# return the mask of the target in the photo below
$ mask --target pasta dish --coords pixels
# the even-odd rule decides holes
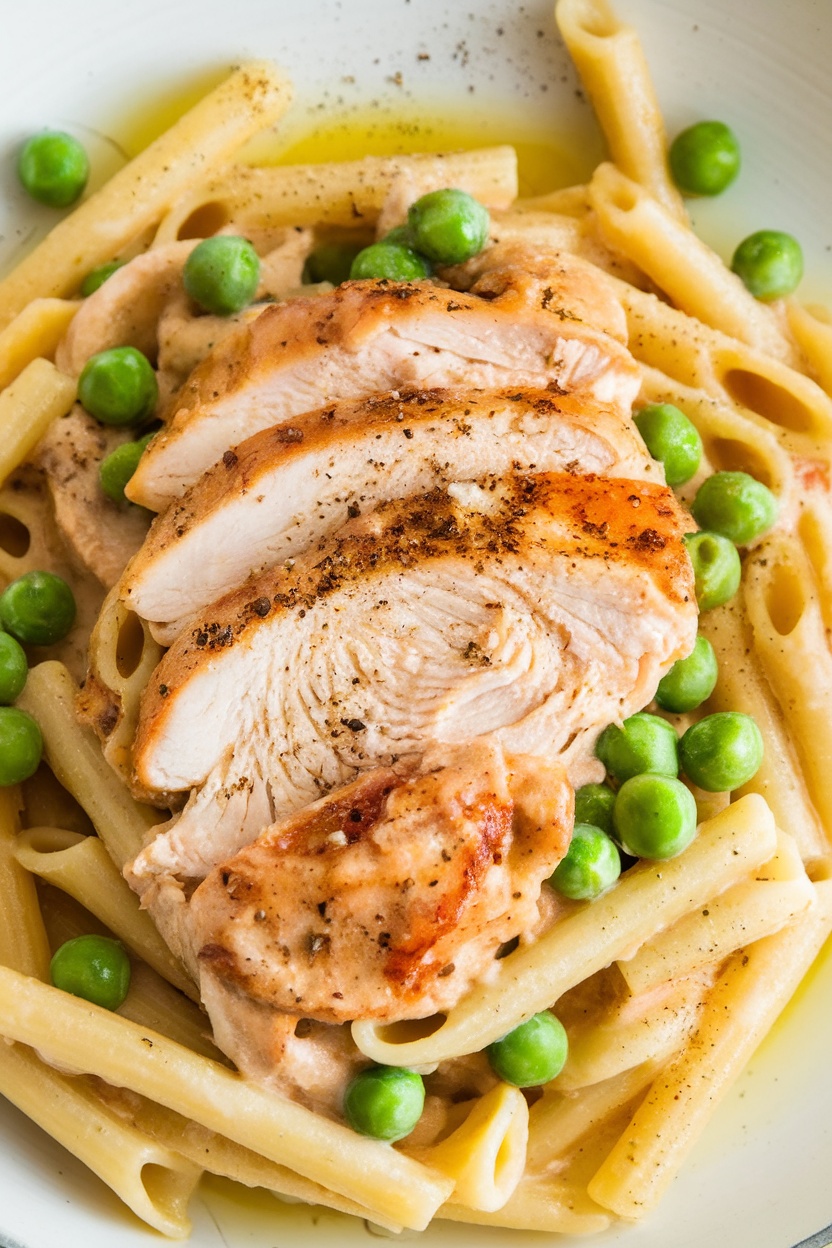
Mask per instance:
[[[670,147],[638,38],[602,0],[557,0],[556,21],[602,126],[609,154],[584,185],[521,198],[510,146],[288,167],[240,164],[240,147],[287,112],[291,84],[269,63],[244,64],[94,194],[81,200],[0,285],[0,1031],[0,1092],[75,1154],[156,1232],[186,1239],[189,1201],[204,1172],[360,1217],[393,1232],[450,1221],[580,1235],[650,1215],[728,1090],[814,963],[832,928],[832,798],[827,779],[832,687],[832,324],[791,295],[801,273],[796,240],[764,230],[738,247],[731,269],[693,233],[683,193],[717,193],[737,172],[736,140],[722,123],[705,122]],[[60,149],[63,184],[45,183],[46,134],[20,155],[23,185],[57,207],[80,199],[86,177],[84,153]]]

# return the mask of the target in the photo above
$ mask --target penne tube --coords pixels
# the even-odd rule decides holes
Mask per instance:
[[[0,1044],[0,1093],[73,1154],[109,1186],[140,1219],[164,1235],[181,1240],[187,1238],[192,1227],[187,1215],[188,1202],[200,1178],[201,1167],[131,1126],[108,1109],[82,1080],[59,1073],[25,1047]]]
[[[54,365],[43,359],[34,359],[25,367],[17,378],[0,393],[0,484],[4,481],[31,453],[52,422],[68,412],[75,400],[76,382],[58,371]]]
[[[520,1182],[525,1168],[529,1113],[526,1101],[519,1089],[500,1082],[476,1102],[461,1125],[438,1144],[410,1154],[454,1180],[453,1204],[493,1213],[504,1206]]]
[[[262,1187],[285,1199],[324,1206],[362,1218],[369,1218],[395,1233],[402,1229],[400,1224],[387,1219],[359,1204],[301,1176],[284,1166],[278,1165],[232,1141],[160,1105],[134,1094],[125,1095],[121,1090],[104,1085],[100,1091],[106,1103],[116,1105],[119,1113],[128,1117],[129,1121],[159,1143],[174,1150],[209,1173],[231,1179],[248,1187]]]
[[[662,864],[644,862],[631,869],[614,887],[593,902],[579,906],[536,942],[501,960],[492,978],[477,987],[444,1017],[386,1026],[367,1021],[354,1022],[351,1032],[360,1050],[373,1060],[392,1065],[421,1065],[480,1050],[536,1013],[551,1006],[563,993],[615,959],[629,955],[658,927],[666,926],[739,879],[773,854],[776,840],[774,822],[764,800],[752,796],[734,804],[701,827],[698,837],[682,856]]]
[[[832,740],[829,733],[832,722],[832,652],[820,607],[812,569],[799,541],[785,532],[774,531],[758,546],[746,562],[743,594],[754,643],[798,753],[809,793],[828,834],[832,838]]]
[[[154,640],[147,625],[121,601],[118,586],[114,586],[105,598],[89,639],[89,662],[95,677],[88,677],[87,690],[91,680],[99,680],[109,690],[108,701],[118,707],[116,722],[111,727],[100,750],[108,763],[129,783],[132,773],[132,745],[138,721],[140,697],[163,653],[162,647]]]
[[[118,1194],[135,1213],[155,1229],[174,1238],[185,1238],[190,1229],[186,1208],[202,1169],[113,1116],[86,1082],[57,1071],[25,1046],[0,1043],[0,1093],[76,1156]],[[22,973],[25,982],[36,983],[34,976],[48,978],[50,950],[31,878],[16,862],[9,851],[17,820],[18,790],[0,788],[0,904],[4,921],[0,929],[0,956],[12,975]]]
[[[813,571],[817,585],[821,588],[818,604],[826,626],[828,636],[832,636],[832,549],[832,495],[828,492],[815,488],[804,497],[797,525],[797,533]],[[820,465],[820,479],[824,481],[825,473]]]
[[[331,1189],[404,1226],[422,1230],[452,1189],[453,1182],[378,1142],[359,1135],[288,1100],[247,1083],[236,1074],[143,1027],[9,969],[0,967],[0,1034],[37,1048],[47,1061],[84,1073],[94,1073],[108,1082],[135,1091]]]
[[[555,11],[557,25],[589,96],[610,150],[611,157],[627,177],[639,183],[677,219],[686,223],[687,215],[681,196],[670,178],[666,153],[667,146],[664,124],[641,43],[634,29],[619,22],[606,0],[558,0]]]
[[[25,306],[0,334],[0,390],[9,385],[27,365],[37,358],[52,358],[59,342],[66,332],[79,306],[79,302],[54,298],[37,298]]]
[[[460,152],[420,154],[383,157],[368,156],[360,160],[321,165],[234,167],[199,185],[174,204],[157,231],[154,244],[210,233],[229,225],[246,230],[267,230],[282,226],[373,227],[396,180],[408,177],[421,184],[428,182],[434,187],[453,186],[465,190],[492,208],[507,208],[517,195],[517,163],[515,149],[505,146]]]
[[[163,940],[148,914],[140,909],[139,899],[118,871],[103,844],[97,837],[83,836],[56,828],[37,827],[28,829],[18,839],[14,854],[22,867],[66,892],[93,914],[115,935],[160,975],[188,996],[198,999],[196,986]]]
[[[135,802],[126,787],[102,756],[98,743],[92,732],[78,724],[75,713],[76,684],[66,668],[58,662],[47,661],[32,668],[17,705],[37,719],[43,735],[46,761],[62,785],[72,794],[87,813],[117,866],[122,868],[141,848],[148,832],[159,819],[158,813]]]
[[[700,630],[714,646],[719,666],[719,680],[708,704],[712,711],[740,711],[753,717],[762,733],[766,746],[761,766],[752,779],[739,790],[739,794],[758,793],[763,796],[770,807],[777,823],[795,838],[804,861],[812,861],[825,851],[827,842],[780,709],[772,693],[759,658],[754,649],[750,628],[741,595],[736,595],[730,602],[700,616]]]
[[[679,490],[683,502],[692,499],[702,479],[712,471],[744,471],[761,481],[777,496],[781,516],[792,517],[796,512],[799,490],[792,456],[773,433],[748,415],[700,390],[685,385],[650,367],[644,367],[639,403],[672,403],[680,408],[696,427],[702,439],[704,463],[694,478]]]
[[[716,1108],[794,992],[832,929],[832,895],[827,884],[811,909],[789,927],[736,953],[729,961],[709,997],[693,1041],[658,1077],[614,1148],[588,1185],[591,1198],[622,1217],[637,1218],[653,1209]]]
[[[632,993],[639,993],[672,978],[692,973],[704,965],[719,962],[737,949],[777,931],[793,920],[813,903],[815,894],[810,881],[804,870],[796,844],[787,834],[778,833],[778,852],[770,863],[763,865],[752,879],[737,884],[644,944],[632,959],[619,961],[618,966]]]
[[[590,1024],[569,1029],[569,1051],[566,1064],[552,1086],[564,1091],[579,1089],[608,1080],[628,1070],[648,1062],[659,1065],[665,1062],[682,1048],[695,1028],[698,1012],[709,984],[709,977],[692,975],[627,998]]]
[[[621,281],[615,284],[628,320],[629,346],[637,360],[694,389],[699,389],[732,407],[774,435],[784,447],[797,455],[829,461],[829,446],[832,439],[832,401],[816,382],[788,365],[718,331],[667,305],[655,296]]]
[[[280,119],[291,101],[291,89],[268,62],[252,62],[233,71],[226,79],[75,210],[56,225],[46,238],[0,285],[0,328],[5,327],[31,300],[39,297],[72,295],[90,269],[113,259],[159,219],[175,200],[233,154],[254,133]]]
[[[601,235],[608,244],[628,257],[686,314],[756,349],[790,363],[795,361],[795,351],[783,334],[769,307],[753,297],[740,280],[692,230],[645,189],[610,163],[599,164],[589,184],[589,197]]]
[[[606,1079],[576,1090],[561,1091],[549,1084],[541,1098],[532,1105],[529,1114],[529,1138],[527,1156],[530,1171],[538,1172],[567,1155],[587,1133],[596,1131],[615,1113],[630,1103],[652,1083],[660,1067],[656,1062],[647,1061]]]
[[[0,788],[0,909],[2,916],[0,927],[0,964],[19,969],[28,975],[47,980],[49,973],[50,950],[40,911],[33,877],[18,862],[15,854],[19,832],[20,793],[18,787]]]
[[[832,396],[832,324],[826,309],[806,307],[793,298],[787,298],[785,302],[786,314],[789,327],[804,358],[808,371],[828,395]]]

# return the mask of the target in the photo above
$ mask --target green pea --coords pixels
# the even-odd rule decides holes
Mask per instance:
[[[11,706],[0,706],[0,788],[21,783],[34,774],[41,760],[43,749],[42,736],[37,722],[29,715],[23,711]]]
[[[8,632],[0,632],[0,704],[8,705],[14,702],[23,690],[28,676],[28,663],[25,653],[19,643]]]
[[[412,249],[393,242],[383,240],[365,248],[355,257],[350,270],[350,278],[354,280],[363,279],[385,279],[393,281],[416,281],[430,276],[431,269],[425,258]]]
[[[612,810],[615,798],[614,792],[605,784],[589,784],[578,789],[575,794],[575,805],[574,818],[576,824],[590,824],[609,834],[612,827]]]
[[[739,788],[753,777],[763,761],[764,748],[762,735],[754,719],[740,712],[719,712],[706,717],[690,727],[680,740],[680,754],[683,770],[692,782],[708,792],[726,792]]]
[[[343,242],[326,242],[318,245],[308,256],[304,268],[303,279],[307,284],[327,281],[337,286],[349,278],[352,264],[361,249],[353,243]]]
[[[71,588],[62,578],[48,571],[31,571],[11,582],[0,596],[0,626],[20,643],[32,645],[51,645],[61,640],[68,634],[75,620],[76,604]]]
[[[250,241],[238,236],[220,235],[201,241],[190,253],[183,268],[183,282],[187,294],[205,310],[216,315],[227,316],[238,313],[253,300],[259,282],[260,260]]]
[[[407,224],[403,224],[395,227],[384,236],[382,241],[407,247],[414,251],[414,245],[412,232]]]
[[[697,815],[696,803],[690,790],[675,777],[651,774],[641,774],[628,779],[617,792],[614,810],[614,827],[616,836],[625,852],[635,857],[662,860],[673,858],[683,851],[693,839],[696,831]]]
[[[547,1010],[535,1015],[489,1046],[487,1052],[492,1069],[503,1081],[517,1087],[532,1087],[547,1083],[558,1075],[564,1066],[568,1052],[568,1040],[564,1027],[558,1018]]]
[[[111,275],[124,265],[124,261],[113,261],[97,267],[90,271],[83,280],[80,287],[80,293],[83,297],[87,297],[97,291]]]
[[[739,244],[733,256],[731,268],[741,279],[747,288],[756,298],[766,301],[775,299],[792,293],[800,283],[803,273],[803,254],[799,243],[794,237],[784,232],[773,230],[761,230],[749,236]]]
[[[396,1141],[408,1135],[419,1121],[424,1105],[425,1091],[421,1076],[416,1072],[403,1068],[379,1066],[362,1071],[349,1083],[344,1100],[344,1114],[350,1126],[358,1133],[378,1139]]]
[[[707,699],[713,691],[718,677],[718,665],[713,647],[706,637],[698,635],[691,655],[677,661],[659,683],[656,693],[656,700],[663,709],[675,713],[683,713],[694,709]]]
[[[131,970],[129,958],[122,944],[118,940],[96,935],[81,935],[61,944],[50,962],[51,981],[55,987],[109,1010],[116,1010],[126,998],[130,986]]]
[[[574,900],[592,900],[613,885],[621,873],[621,862],[618,850],[608,835],[596,826],[576,822],[568,851],[550,878],[550,883],[559,894]]]
[[[470,195],[462,190],[448,188],[424,194],[409,208],[407,225],[412,235],[414,248],[437,265],[452,265],[464,262],[480,252],[489,240],[490,220],[487,209]]]
[[[156,429],[140,439],[123,443],[114,449],[101,463],[99,469],[99,480],[102,490],[109,498],[118,503],[126,502],[125,489],[136,470],[139,462],[149,442],[155,435]]]
[[[672,487],[682,485],[693,476],[699,467],[702,453],[702,441],[696,428],[686,415],[672,403],[646,405],[634,417],[635,423],[652,457],[663,464],[668,485]]]
[[[17,166],[19,178],[26,191],[37,201],[52,207],[66,207],[74,203],[82,193],[89,177],[89,161],[85,150],[80,142],[65,132],[45,130],[26,141],[20,153]]]
[[[664,718],[645,712],[638,712],[624,721],[623,726],[610,725],[603,731],[596,742],[595,753],[604,765],[608,773],[621,781],[645,772],[651,772],[675,777],[678,773],[677,738],[674,728]]]
[[[727,538],[710,530],[685,535],[684,540],[694,571],[696,597],[700,612],[706,612],[728,601],[737,592],[741,577],[741,564],[735,545]]]
[[[691,506],[691,511],[698,524],[704,529],[721,534],[737,545],[745,545],[760,536],[775,523],[779,509],[778,499],[766,486],[743,471],[722,471],[709,476],[699,488]]]
[[[145,356],[136,348],[124,346],[105,350],[94,355],[88,360],[79,378],[78,392],[79,400],[90,415],[105,425],[122,426],[140,423],[153,413],[158,399],[158,387],[154,370]]]
[[[684,130],[677,135],[670,147],[669,160],[673,180],[682,192],[689,195],[717,195],[726,189],[737,177],[740,167],[740,147],[735,135],[725,123],[718,121],[702,121]]]

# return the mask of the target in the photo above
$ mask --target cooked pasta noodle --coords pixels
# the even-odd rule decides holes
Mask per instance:
[[[516,155],[511,147],[263,168],[236,159],[243,141],[281,116],[291,99],[288,83],[268,64],[243,66],[63,221],[0,286],[0,574],[4,583],[35,568],[63,571],[84,594],[77,627],[63,649],[33,666],[17,705],[39,721],[45,764],[23,787],[0,789],[0,1035],[0,1091],[91,1167],[147,1224],[174,1238],[188,1234],[187,1203],[202,1170],[371,1220],[393,1231],[425,1227],[431,1218],[574,1235],[604,1231],[616,1217],[635,1218],[653,1208],[718,1102],[790,997],[832,928],[832,804],[829,733],[832,710],[832,401],[832,324],[792,299],[770,307],[758,301],[694,233],[668,170],[664,126],[638,37],[600,0],[557,0],[557,22],[595,107],[610,153],[586,184],[518,201]],[[73,406],[84,357],[60,345],[82,302],[74,297],[84,275],[99,263],[147,254],[176,294],[141,327],[171,396],[234,320],[192,315],[180,284],[185,242],[221,232],[245,234],[262,252],[294,246],[278,297],[295,292],[304,259],[317,236],[364,243],[398,225],[419,194],[450,185],[467,190],[491,209],[490,239],[502,255],[565,253],[603,273],[641,378],[637,403],[675,403],[696,426],[705,449],[701,468],[678,494],[687,503],[711,472],[744,470],[768,486],[779,502],[778,524],[744,553],[740,592],[699,621],[720,662],[718,683],[702,710],[672,721],[683,728],[702,713],[734,709],[754,717],[766,747],[756,776],[732,793],[695,792],[701,826],[687,851],[668,861],[641,861],[594,901],[544,903],[539,929],[501,947],[492,967],[453,1006],[432,1016],[388,1022],[379,1013],[332,1026],[301,1017],[270,1043],[292,1045],[311,1021],[326,1034],[334,1076],[375,1063],[424,1071],[429,1106],[415,1135],[392,1148],[338,1123],[334,1100],[321,1113],[240,1076],[213,1042],[191,972],[168,947],[122,875],[166,821],[175,836],[177,811],[135,800],[133,749],[145,691],[164,652],[147,622],[125,605],[121,585],[67,559],[36,455],[41,439]],[[114,1014],[48,985],[50,953],[81,932],[116,935],[131,951],[132,989]],[[536,1014],[555,1008],[570,1044],[563,1069],[532,1098],[496,1077],[481,1051]],[[172,884],[180,903],[196,885],[184,871]],[[257,1003],[250,1017],[268,1030],[275,1019]],[[102,333],[109,346],[122,332],[114,319]],[[313,300],[327,284],[299,288]],[[79,690],[87,650],[92,672]]]

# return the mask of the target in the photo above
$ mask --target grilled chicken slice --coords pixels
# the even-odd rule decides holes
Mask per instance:
[[[576,471],[660,481],[662,469],[647,453],[630,417],[613,407],[584,398],[530,389],[516,389],[480,392],[413,390],[342,402],[298,416],[292,423],[262,431],[228,453],[158,519],[122,583],[122,600],[149,622],[157,639],[169,645],[184,620],[265,567],[296,556],[353,516],[386,501],[446,484],[512,471]]]
[[[427,283],[349,282],[327,295],[291,300],[269,308],[253,322],[225,338],[186,383],[168,427],[152,442],[129,486],[130,498],[159,511],[237,444],[261,430],[341,398],[357,398],[405,386],[424,388],[463,386],[470,388],[530,385],[577,392],[628,411],[639,385],[639,369],[620,340],[598,324],[623,334],[623,314],[603,275],[582,262],[562,257],[562,291],[556,304],[544,299],[530,305],[512,291],[461,294]],[[570,310],[573,304],[595,317],[593,324]]]
[[[218,987],[228,992],[228,1009],[238,994],[291,1015],[334,1024],[363,1017],[390,1019],[417,1017],[452,1006],[488,966],[503,942],[531,931],[537,922],[540,887],[567,851],[572,823],[572,792],[561,766],[536,758],[506,756],[495,739],[481,738],[461,746],[434,746],[418,766],[404,772],[377,768],[284,821],[278,821],[230,859],[219,863],[172,917],[184,924],[184,945],[207,1000],[216,1001]],[[157,912],[159,891],[151,887],[142,900]],[[132,876],[143,883],[141,855]]]
[[[147,536],[149,518],[147,512],[128,503],[117,503],[106,496],[100,486],[99,471],[102,460],[131,436],[125,430],[101,425],[77,403],[66,416],[53,422],[36,448],[32,461],[44,472],[54,507],[55,520],[68,549],[83,567],[90,571],[107,589],[114,585]]]
[[[689,523],[667,487],[619,479],[543,474],[495,479],[485,488],[470,484],[386,504],[350,523],[289,567],[272,568],[215,604],[183,631],[153,674],[143,698],[133,756],[139,789],[144,796],[195,789],[180,819],[150,847],[159,870],[189,860],[188,873],[202,875],[218,844],[229,857],[278,815],[288,814],[362,771],[422,753],[430,741],[459,743],[493,731],[508,751],[560,758],[575,785],[598,776],[591,745],[600,729],[647,704],[666,669],[694,645],[697,615],[690,564],[681,539]]]

